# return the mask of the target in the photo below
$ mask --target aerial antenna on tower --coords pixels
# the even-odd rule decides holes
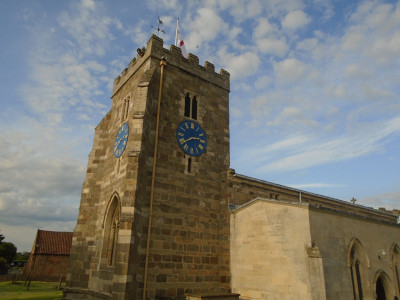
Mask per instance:
[[[159,16],[158,17],[158,23],[157,27],[153,26],[150,26],[157,31],[156,35],[159,36],[160,32],[163,34],[167,33],[163,30],[162,26],[163,28],[163,23]]]

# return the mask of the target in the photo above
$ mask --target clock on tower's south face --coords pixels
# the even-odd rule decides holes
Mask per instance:
[[[118,158],[122,155],[125,149],[127,143],[129,132],[129,127],[127,123],[123,123],[120,127],[117,134],[114,144],[113,148],[113,152],[115,157]]]
[[[207,140],[205,132],[202,128],[198,123],[194,121],[187,120],[180,123],[177,128],[176,133],[177,140],[179,145],[184,152],[190,156],[199,156],[203,154],[206,149],[207,145]]]

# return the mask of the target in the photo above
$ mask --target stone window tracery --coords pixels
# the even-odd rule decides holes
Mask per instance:
[[[362,245],[358,239],[353,239],[350,244],[348,261],[350,270],[353,289],[353,295],[355,300],[364,300],[364,288],[366,279],[364,274],[366,269],[369,265],[369,261],[365,251]]]
[[[107,260],[107,265],[111,266],[115,265],[116,257],[116,250],[118,242],[118,238],[120,218],[120,207],[118,198],[115,195],[112,200],[106,213],[106,217],[104,227],[104,243],[103,248],[105,252],[105,257]]]
[[[394,244],[393,248],[392,246],[392,266],[394,275],[395,287],[396,285],[398,295],[400,295],[400,248],[397,244]]]
[[[190,95],[188,92],[185,97],[185,101],[184,116],[187,117],[197,120],[198,103],[197,98],[196,96],[190,97]]]
[[[122,122],[127,119],[130,106],[130,95],[128,95],[123,101],[121,116],[121,122]]]

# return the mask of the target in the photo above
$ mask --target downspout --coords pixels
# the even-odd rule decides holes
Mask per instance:
[[[157,114],[156,128],[155,137],[155,144],[153,160],[152,180],[151,187],[150,203],[149,212],[148,226],[147,241],[146,251],[145,268],[144,279],[143,296],[143,300],[147,299],[146,298],[147,275],[148,271],[149,252],[150,246],[151,229],[152,223],[153,204],[154,194],[155,177],[156,167],[157,152],[158,144],[159,122],[160,110],[160,106],[162,94],[162,90],[163,76],[164,66],[166,66],[166,59],[162,56],[160,63],[161,68],[160,81]]]

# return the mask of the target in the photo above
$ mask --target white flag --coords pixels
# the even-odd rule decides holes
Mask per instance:
[[[187,58],[187,53],[185,47],[184,42],[181,36],[181,33],[179,27],[179,18],[177,18],[176,36],[175,41],[175,46],[179,47],[181,49],[182,55],[183,57]]]

